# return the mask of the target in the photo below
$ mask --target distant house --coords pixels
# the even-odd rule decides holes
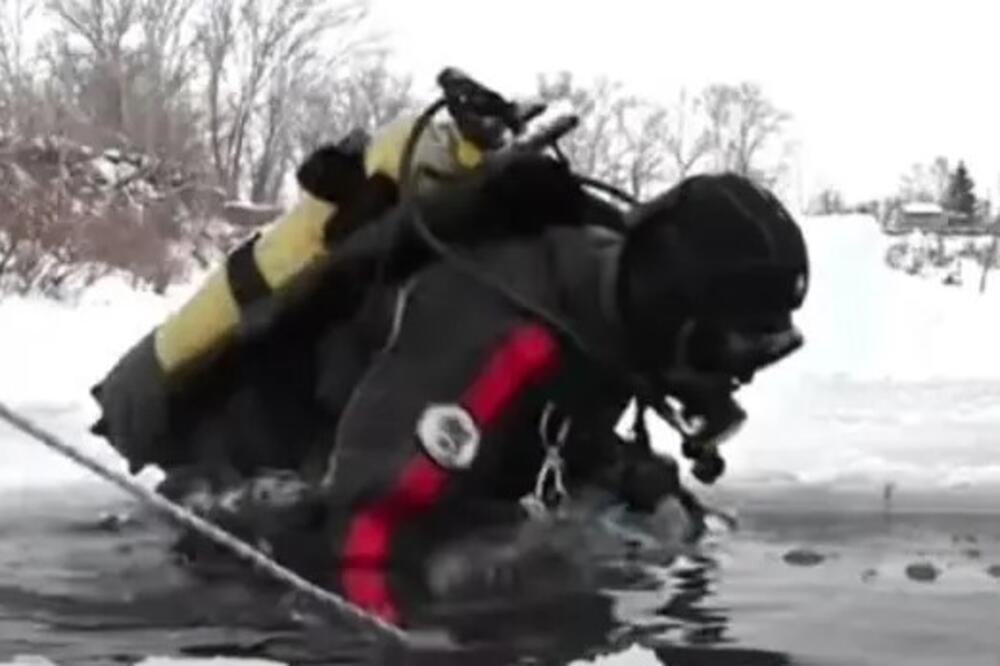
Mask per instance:
[[[914,231],[919,231],[939,233],[959,233],[971,231],[983,231],[979,221],[964,213],[947,210],[938,204],[929,202],[908,202],[899,205],[890,212],[886,221],[886,231],[890,233],[906,233]]]

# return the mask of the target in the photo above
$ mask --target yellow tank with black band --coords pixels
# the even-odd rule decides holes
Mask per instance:
[[[155,351],[160,366],[168,377],[184,372],[204,362],[227,345],[240,327],[241,313],[224,265],[216,270],[193,296],[178,310],[169,316],[155,331]],[[325,242],[327,226],[337,222],[335,205],[304,190],[296,206],[277,220],[253,243],[252,256],[257,270],[272,292],[278,292],[328,251]],[[413,163],[418,175],[417,189],[433,187],[439,179],[424,176],[455,176],[476,167],[484,157],[476,147],[468,142],[450,125],[427,126],[415,147]],[[416,122],[414,117],[404,117],[394,121],[375,134],[365,153],[365,170],[368,176],[380,173],[398,183],[403,151]]]
[[[182,371],[203,360],[234,336],[240,322],[240,310],[233,293],[225,266],[216,270],[193,296],[178,310],[167,318],[156,331],[155,340],[156,354],[161,367],[168,375]],[[327,222],[335,219],[336,205],[303,192],[299,202],[253,244],[253,259],[261,276],[272,291],[278,291],[306,267],[325,253],[324,232]]]

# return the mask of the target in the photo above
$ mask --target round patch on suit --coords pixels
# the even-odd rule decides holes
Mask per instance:
[[[448,404],[446,405],[432,405],[426,408],[417,425],[417,436],[426,453],[442,467],[450,469],[464,469],[469,467],[475,459],[479,447],[480,433],[471,415],[459,405]]]

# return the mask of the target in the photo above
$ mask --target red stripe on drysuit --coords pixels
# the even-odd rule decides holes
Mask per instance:
[[[391,491],[355,516],[350,525],[344,550],[345,562],[341,582],[348,599],[391,622],[399,622],[399,613],[392,597],[384,567],[389,554],[392,535],[397,526],[432,506],[443,494],[447,477],[446,472],[425,456],[419,455],[412,458],[405,467]]]
[[[462,403],[483,430],[490,426],[524,387],[535,383],[552,371],[557,359],[557,342],[545,328],[539,325],[526,325],[516,329],[506,343],[495,353],[479,376],[463,396]]]
[[[344,569],[340,578],[344,592],[352,602],[393,622],[399,621],[399,613],[391,593],[386,571],[393,534],[399,526],[427,511],[443,498],[450,475],[421,451],[408,462],[390,491],[355,515],[349,526],[343,551]],[[517,328],[495,352],[463,396],[461,402],[482,430],[491,426],[525,389],[543,379],[554,369],[557,359],[558,345],[552,335],[542,326],[530,324]]]

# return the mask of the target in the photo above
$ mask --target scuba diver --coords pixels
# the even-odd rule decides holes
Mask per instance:
[[[164,493],[191,499],[186,473],[207,485],[203,497],[267,470],[291,470],[305,482],[229,495],[230,504],[289,491],[295,519],[281,512],[266,540],[279,559],[303,569],[365,609],[397,622],[405,621],[393,591],[408,574],[426,575],[427,556],[443,542],[484,525],[513,523],[557,511],[567,497],[595,489],[637,511],[650,512],[671,496],[697,514],[700,505],[680,483],[676,463],[652,452],[643,423],[651,409],[679,430],[695,477],[710,484],[725,471],[717,446],[746,419],[733,394],[764,368],[788,356],[803,343],[791,315],[805,300],[809,259],[799,226],[772,194],[737,174],[698,175],[625,212],[592,193],[559,156],[543,153],[571,123],[521,142],[522,150],[499,151],[498,133],[520,133],[538,110],[519,108],[450,69],[440,79],[454,123],[448,131],[429,124],[431,109],[416,120],[397,123],[368,143],[355,137],[314,153],[298,172],[306,200],[270,231],[239,248],[188,304],[134,347],[93,391],[104,412],[96,427],[136,470],[153,463],[168,472]],[[631,400],[637,404],[635,436],[625,440],[614,429]]]

